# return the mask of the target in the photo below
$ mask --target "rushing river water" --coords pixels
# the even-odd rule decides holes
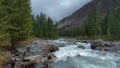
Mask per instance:
[[[90,48],[92,46],[88,43],[84,43],[76,42],[76,44],[69,44],[67,41],[63,40],[53,40],[53,42],[60,44],[61,44],[65,43],[63,44],[67,46],[63,47],[59,47],[59,51],[54,52],[54,54],[57,58],[55,59],[56,63],[53,63],[55,64],[51,67],[54,68],[120,68],[120,55],[116,54],[117,53],[108,52],[93,50]],[[80,47],[80,45],[85,47],[85,49],[82,49],[78,48],[79,45]]]

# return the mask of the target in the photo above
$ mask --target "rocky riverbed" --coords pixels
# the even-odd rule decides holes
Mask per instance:
[[[5,68],[120,68],[120,42],[112,42],[108,41],[106,42],[102,40],[84,40],[66,39],[58,39],[56,40],[36,40],[34,41],[30,44],[24,47],[20,48],[17,49],[16,52],[12,58],[11,57],[10,63],[5,66]],[[82,65],[85,64],[86,62],[86,65]],[[77,61],[78,59],[79,61],[79,62]],[[88,65],[87,67],[85,66]],[[76,58],[76,62],[75,60]],[[66,63],[67,62],[69,63]],[[97,66],[94,66],[95,65]]]

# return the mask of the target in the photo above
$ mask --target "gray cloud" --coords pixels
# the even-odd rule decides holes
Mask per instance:
[[[34,14],[40,14],[38,13],[42,12],[46,14],[52,18],[53,19],[58,21],[67,16],[71,14],[81,7],[85,5],[86,4],[92,0],[31,0],[32,12]]]

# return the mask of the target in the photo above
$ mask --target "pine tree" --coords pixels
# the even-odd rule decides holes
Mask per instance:
[[[32,31],[32,25],[31,21],[32,23],[31,16],[30,1],[31,0],[22,0],[24,1],[18,0],[14,0],[12,3],[12,6],[11,7],[12,9],[14,4],[14,9],[11,14],[12,17],[10,18],[12,18],[9,23],[12,24],[12,28],[9,28],[9,31],[11,39],[11,45],[15,45],[20,41],[24,40],[30,36]]]
[[[103,32],[102,30],[103,34],[104,35],[105,35],[109,37],[109,39],[113,39],[117,33],[117,26],[116,28],[117,24],[115,16],[115,11],[109,11],[107,15],[105,16],[103,21],[102,26]]]
[[[52,19],[49,17],[47,21],[48,25],[48,34],[49,38],[53,38],[54,34],[54,27]]]
[[[54,24],[53,20],[49,17],[47,18],[45,14],[41,13],[41,14],[36,16],[33,23],[35,24],[33,24],[34,26],[34,30],[36,37],[48,39],[53,39],[51,38],[57,37],[57,29]]]
[[[114,18],[115,16],[115,20],[116,24],[115,22],[116,26],[116,35],[115,35],[117,40],[118,39],[120,38],[120,11],[119,13],[120,9],[120,5],[119,8],[115,11],[114,15],[115,14]]]
[[[8,23],[10,19],[9,17],[11,12],[9,11],[11,10],[10,5],[11,1],[9,0],[8,1],[4,0],[0,0],[0,46],[5,45],[10,45],[8,44],[10,40],[10,36],[8,32],[6,31],[9,27],[10,24]]]
[[[88,18],[86,22],[86,26],[85,24],[86,30],[86,34],[89,36],[93,37],[97,35],[101,35],[102,33],[102,26],[101,28],[102,23],[102,19],[97,8],[95,7],[93,7],[93,10],[89,13]]]
[[[1,19],[0,21],[1,33],[4,33],[5,36],[6,34],[9,35],[9,39],[6,40],[10,40],[11,45],[13,46],[17,45],[20,41],[27,39],[29,37],[30,37],[32,30],[31,31],[32,27],[31,22],[32,22],[31,19],[31,13],[30,4],[30,0],[21,0],[23,1],[19,0],[0,0],[0,19]]]

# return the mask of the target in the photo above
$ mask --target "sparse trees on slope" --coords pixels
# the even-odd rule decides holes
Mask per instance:
[[[86,24],[84,27],[86,28],[86,35],[93,37],[99,35],[103,34],[102,33],[102,26],[101,28],[102,22],[102,18],[99,13],[98,9],[95,7],[93,7],[93,9],[88,16],[88,20],[87,18],[85,25]]]

